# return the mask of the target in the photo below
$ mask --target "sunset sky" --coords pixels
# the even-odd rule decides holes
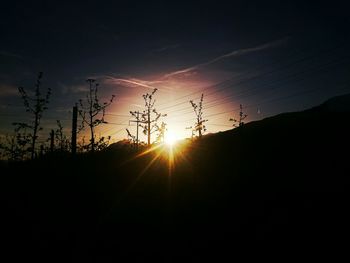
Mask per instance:
[[[168,115],[164,120],[168,125],[168,129],[179,138],[189,137],[191,133],[186,127],[193,125],[195,118],[189,100],[199,101],[200,95],[204,94],[204,118],[208,120],[207,125],[208,133],[230,129],[232,125],[228,120],[232,117],[238,118],[239,104],[243,104],[244,112],[249,115],[246,121],[257,120],[283,112],[300,110],[312,107],[333,96],[350,92],[349,10],[344,1],[230,1],[226,4],[214,0],[206,4],[202,1],[195,2],[167,1],[142,1],[125,4],[130,1],[88,1],[84,2],[56,1],[8,1],[0,6],[0,134],[10,133],[13,129],[10,123],[24,121],[28,119],[17,92],[17,87],[33,88],[38,72],[44,71],[43,88],[50,87],[52,92],[49,108],[44,114],[42,122],[44,128],[41,141],[48,137],[50,129],[56,129],[56,119],[61,120],[68,135],[71,127],[71,109],[78,100],[85,97],[88,89],[87,78],[96,78],[100,84],[100,94],[104,102],[114,93],[117,98],[107,112],[106,119],[109,123],[97,131],[103,136],[111,135],[114,141],[126,138],[125,127],[134,132],[135,126],[128,126],[131,119],[129,111],[144,110],[142,95],[158,87],[156,107],[158,111]]]

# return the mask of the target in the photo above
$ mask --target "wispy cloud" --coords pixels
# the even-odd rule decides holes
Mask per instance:
[[[143,88],[152,89],[156,88],[160,90],[166,92],[173,91],[174,87],[173,79],[170,77],[179,76],[186,76],[184,77],[194,76],[197,74],[197,70],[201,68],[221,61],[232,57],[244,55],[249,53],[256,52],[270,48],[276,47],[286,42],[289,38],[284,38],[279,40],[267,43],[257,46],[243,49],[235,50],[202,63],[183,69],[166,74],[161,77],[151,81],[132,78],[122,76],[104,75],[100,75],[94,76],[91,78],[99,79],[103,79],[103,82],[106,84],[118,85],[129,88]],[[154,51],[161,52],[173,48],[180,46],[179,44],[173,44],[175,45],[166,46]],[[177,87],[180,86],[177,79]],[[188,84],[187,80],[186,82],[187,86]]]
[[[203,67],[210,65],[228,58],[232,58],[232,57],[244,55],[250,53],[259,51],[279,46],[287,41],[289,39],[288,37],[282,39],[267,43],[258,46],[242,49],[235,50],[233,51],[217,57],[210,60],[190,67],[176,71],[164,75],[164,78],[174,77],[172,76],[187,74],[196,70]]]
[[[172,89],[168,87],[164,84],[166,84],[165,80],[152,80],[154,81],[143,80],[135,78],[124,78],[109,76],[104,76],[105,78],[105,82],[108,84],[117,84],[126,87],[130,87],[134,88],[141,87],[149,89],[153,89],[152,90],[156,88],[160,90],[161,91],[165,91],[165,92],[170,90]]]
[[[13,58],[19,59],[23,59],[23,57],[21,55],[6,51],[2,50],[0,50],[0,56],[8,57]]]
[[[60,83],[59,85],[61,88],[61,92],[64,94],[70,94],[85,93],[89,91],[89,89],[87,85],[67,85]]]
[[[133,78],[116,78],[112,76],[107,76],[107,83],[117,84],[128,87],[142,87],[150,89],[154,89],[156,87],[152,86],[155,83],[151,81],[149,81],[141,80]]]
[[[130,106],[135,107],[142,108],[143,106],[139,104],[133,104],[135,103],[131,104],[130,105]]]
[[[14,96],[18,95],[18,91],[17,87],[10,85],[4,84],[0,84],[0,97],[5,97]]]
[[[154,52],[158,52],[158,53],[166,51],[173,49],[175,49],[181,46],[180,44],[174,44],[170,45],[164,46],[154,50]]]

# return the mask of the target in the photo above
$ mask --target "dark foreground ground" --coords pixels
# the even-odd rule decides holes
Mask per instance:
[[[21,260],[80,262],[108,262],[118,259],[160,260],[166,262],[174,261],[207,259],[212,255],[217,261],[234,260],[240,256],[251,257],[304,260],[329,257],[333,259],[347,255],[349,232],[350,171],[349,166],[349,112],[336,110],[326,104],[301,113],[288,113],[246,125],[242,128],[209,136],[191,144],[185,149],[175,154],[175,163],[169,170],[167,149],[155,160],[158,150],[134,159],[135,153],[116,147],[95,155],[85,155],[74,158],[56,155],[32,162],[1,164],[1,257],[7,262]]]

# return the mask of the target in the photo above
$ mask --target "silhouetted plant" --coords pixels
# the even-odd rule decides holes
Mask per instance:
[[[130,140],[134,141],[134,145],[135,145],[137,149],[140,143],[139,136],[139,130],[140,126],[142,128],[144,127],[139,123],[142,123],[143,122],[141,118],[142,118],[142,113],[141,116],[139,111],[130,111],[130,114],[136,119],[134,120],[130,120],[129,122],[129,126],[131,121],[132,122],[136,123],[136,136],[133,136],[129,130],[127,130],[128,135],[128,139],[132,139]]]
[[[77,142],[77,148],[78,152],[82,153],[86,151],[86,150],[90,147],[86,145],[85,140],[85,136],[83,136],[80,141]]]
[[[157,124],[157,129],[158,133],[157,135],[156,142],[161,143],[159,142],[164,142],[165,134],[167,130],[166,125],[168,125],[164,122],[163,121],[159,127]]]
[[[17,140],[16,142],[16,137],[15,135],[9,136],[11,135],[7,135],[1,140],[0,144],[1,154],[2,158],[13,161],[21,160],[22,158],[20,157],[24,155],[23,154],[19,154]]]
[[[46,154],[50,152],[50,145],[48,143],[49,140],[47,140],[43,142],[40,145],[40,151],[39,155],[42,157]]]
[[[166,114],[162,114],[158,112],[157,111],[154,107],[156,100],[154,99],[154,95],[157,91],[156,87],[151,93],[147,93],[143,95],[143,98],[145,102],[145,108],[146,108],[143,112],[141,116],[141,120],[143,131],[144,134],[147,135],[148,140],[147,141],[147,145],[150,146],[151,142],[151,136],[154,132],[158,131],[159,127],[157,124],[158,120],[162,117],[168,116]],[[150,116],[153,115],[154,117]]]
[[[134,145],[136,145],[137,142],[136,137],[137,136],[132,135],[130,131],[128,131],[130,130],[126,128],[128,139],[128,141]]]
[[[43,76],[42,71],[38,75],[36,84],[35,85],[34,95],[32,96],[28,95],[28,94],[23,87],[19,87],[18,89],[25,107],[26,111],[32,114],[33,120],[31,124],[21,123],[17,123],[17,125],[30,130],[31,144],[30,150],[31,154],[31,159],[34,159],[35,155],[35,149],[36,141],[38,137],[38,132],[43,129],[40,127],[40,123],[43,113],[47,109],[47,105],[49,102],[49,98],[51,94],[51,90],[49,87],[47,90],[45,96],[43,96],[40,89],[42,84],[41,80]]]
[[[243,119],[244,120],[248,115],[243,113],[243,107],[241,103],[240,106],[239,120],[233,119],[235,118],[231,118],[228,120],[234,122],[233,125],[233,127],[240,127],[244,125]],[[238,126],[237,124],[238,121]]]
[[[0,148],[3,152],[3,155],[9,160],[16,161],[23,160],[30,151],[31,147],[30,146],[32,139],[30,135],[27,131],[27,126],[20,123],[14,123],[15,127],[13,136],[6,135],[4,139],[0,144]]]
[[[4,149],[5,145],[3,144],[5,144],[4,139],[5,137],[2,135],[0,135],[0,160],[2,160],[6,158],[6,155]]]
[[[66,151],[68,151],[69,145],[69,140],[66,136],[63,131],[63,127],[60,121],[61,120],[56,120],[58,128],[56,129],[55,134],[56,144],[58,145],[61,152]]]
[[[111,136],[106,136],[108,137],[101,136],[103,137],[99,137],[99,139],[96,143],[96,150],[99,151],[103,150],[107,148],[110,142],[111,138]]]
[[[96,81],[93,79],[88,79],[87,82],[89,82],[89,92],[86,97],[86,101],[84,105],[82,98],[79,101],[80,105],[80,109],[78,110],[80,117],[81,115],[82,121],[80,128],[79,126],[79,131],[83,130],[86,124],[90,130],[90,144],[87,145],[88,149],[92,152],[98,149],[103,148],[107,141],[105,137],[101,137],[98,141],[96,141],[95,134],[95,128],[100,125],[108,123],[104,120],[105,112],[106,108],[111,105],[116,95],[112,95],[110,100],[101,104],[98,97],[98,91],[99,83],[92,84]]]
[[[190,103],[195,113],[196,117],[196,122],[193,129],[194,131],[198,131],[198,135],[200,139],[201,138],[203,133],[206,131],[205,125],[203,124],[209,120],[203,120],[203,102],[204,94],[202,94],[201,97],[200,102],[197,104],[191,100],[190,99]]]

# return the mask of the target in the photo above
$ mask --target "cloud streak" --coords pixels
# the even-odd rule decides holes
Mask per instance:
[[[165,79],[171,77],[184,74],[189,73],[198,69],[218,62],[228,58],[244,55],[249,53],[256,52],[267,49],[279,46],[286,42],[289,38],[287,37],[282,39],[271,42],[266,43],[261,45],[249,48],[235,50],[226,54],[222,55],[210,60],[190,67],[180,70],[169,73],[165,75],[164,76]]]
[[[89,91],[89,88],[85,85],[67,85],[60,83],[59,82],[59,87],[60,85],[61,89],[62,94],[74,94],[85,93]]]
[[[172,44],[174,45],[170,45],[162,47],[159,48],[154,50],[154,52],[160,53],[161,52],[167,51],[173,49],[175,49],[181,46],[180,44]]]
[[[164,86],[165,82],[164,80],[156,80],[152,81],[142,80],[134,78],[118,78],[111,76],[103,76],[108,79],[106,83],[117,84],[126,87],[130,87],[134,88],[137,87],[141,87],[149,89],[153,89],[152,90],[156,88],[160,91],[167,91],[172,90],[169,88]]]
[[[151,85],[155,82],[149,81],[147,81],[130,78],[131,79],[121,78],[117,78],[110,76],[108,76],[109,81],[113,83],[114,84],[119,84],[123,86],[132,87],[138,86],[140,87],[144,87],[149,89],[153,89],[156,87],[152,86]]]
[[[0,84],[0,97],[6,97],[19,95],[17,87],[10,85],[4,84]]]
[[[17,54],[2,50],[0,50],[0,56],[2,56],[18,59],[23,59],[23,57],[21,55]]]
[[[289,39],[287,37],[282,39],[270,42],[257,46],[243,49],[235,50],[231,52],[217,57],[205,62],[183,69],[166,74],[160,78],[152,81],[141,80],[136,78],[116,77],[109,75],[95,76],[92,78],[103,78],[106,84],[120,85],[124,87],[131,88],[135,88],[140,87],[154,90],[153,89],[157,88],[161,91],[166,91],[173,90],[171,87],[171,77],[183,75],[187,76],[192,75],[197,73],[195,71],[201,68],[221,61],[230,58],[247,54],[260,51],[271,48],[279,46],[284,43]],[[165,47],[157,51],[161,52],[170,48],[175,48],[180,45],[176,44],[171,46]]]

